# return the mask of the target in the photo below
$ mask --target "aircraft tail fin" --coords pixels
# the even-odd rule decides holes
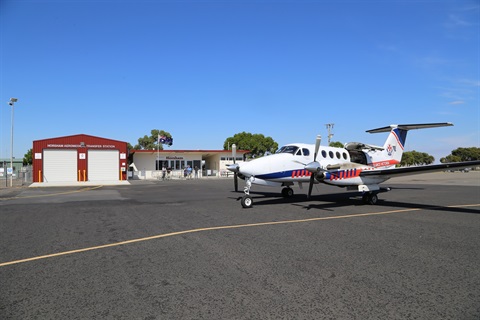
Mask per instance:
[[[371,133],[390,132],[390,133],[383,147],[384,148],[383,152],[386,158],[389,159],[394,160],[395,163],[400,163],[403,153],[407,135],[408,130],[431,128],[449,126],[453,126],[453,124],[449,122],[443,123],[414,124],[392,125],[375,129],[365,131]]]

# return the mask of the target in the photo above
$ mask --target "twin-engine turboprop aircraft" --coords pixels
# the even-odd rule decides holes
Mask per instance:
[[[293,195],[292,185],[297,182],[302,189],[302,183],[309,183],[308,197],[311,196],[313,184],[318,183],[323,183],[358,191],[363,195],[363,202],[367,204],[376,204],[378,199],[377,193],[391,190],[388,188],[382,188],[378,185],[394,176],[409,175],[428,172],[441,171],[452,168],[463,168],[479,166],[480,160],[473,161],[409,167],[395,167],[401,160],[408,130],[449,126],[453,123],[430,123],[424,124],[393,125],[366,131],[370,133],[390,132],[388,137],[383,146],[377,146],[356,142],[346,143],[344,148],[328,147],[320,147],[321,137],[317,136],[316,144],[306,144],[300,143],[284,145],[275,154],[258,158],[247,162],[230,164],[227,169],[235,173],[235,188],[237,183],[237,176],[247,182],[244,191],[245,195],[241,199],[241,203],[244,208],[252,207],[253,201],[250,192],[252,184],[282,187],[282,195],[287,198]]]

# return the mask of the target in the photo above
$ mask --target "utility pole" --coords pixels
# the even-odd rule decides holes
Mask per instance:
[[[329,145],[331,141],[331,137],[332,138],[334,134],[332,133],[331,132],[332,128],[333,130],[334,124],[335,123],[328,123],[330,124],[326,124],[326,127],[328,131],[328,143]]]
[[[13,143],[14,123],[14,104],[19,100],[16,98],[10,98],[9,104],[11,107],[11,157],[10,166],[11,170],[10,183],[10,187],[13,187],[13,172],[14,174],[13,165]]]

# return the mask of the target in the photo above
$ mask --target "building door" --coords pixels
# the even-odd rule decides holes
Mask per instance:
[[[51,150],[45,149],[43,152],[43,182],[73,182],[77,181],[77,150]]]
[[[88,181],[116,181],[120,180],[119,157],[119,150],[88,150],[88,159],[87,157],[88,165]]]

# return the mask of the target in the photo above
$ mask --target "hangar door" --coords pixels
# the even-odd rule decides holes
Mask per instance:
[[[119,181],[119,150],[88,150],[88,181]]]
[[[43,152],[43,176],[44,182],[68,182],[77,181],[77,150],[49,150],[45,149]]]

